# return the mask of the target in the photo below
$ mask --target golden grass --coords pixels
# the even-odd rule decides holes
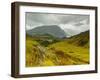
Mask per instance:
[[[28,37],[30,38],[26,38],[26,67],[42,66],[54,66],[69,65],[78,65],[85,64],[89,64],[89,48],[87,47],[76,46],[76,45],[68,43],[69,42],[65,40],[65,41],[58,42],[50,45],[48,47],[44,47],[39,44],[39,42],[38,42],[32,38]],[[43,49],[45,50],[43,51],[42,52],[39,48],[39,47]]]

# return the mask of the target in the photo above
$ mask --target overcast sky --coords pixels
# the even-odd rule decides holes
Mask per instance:
[[[79,33],[82,32],[89,30],[89,24],[90,20],[89,19],[89,15],[82,15],[68,14],[54,14],[40,13],[34,13],[28,12],[25,14],[26,26],[26,30],[29,30],[39,26],[46,25],[59,25],[59,27],[63,29],[65,32],[71,36]]]

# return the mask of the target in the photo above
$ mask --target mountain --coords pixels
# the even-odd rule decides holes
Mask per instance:
[[[48,34],[54,36],[52,37],[61,38],[66,37],[66,33],[63,31],[65,30],[63,30],[57,25],[43,25],[45,26],[40,26],[33,29],[27,31],[27,34],[32,36],[36,36],[40,35],[38,36]]]

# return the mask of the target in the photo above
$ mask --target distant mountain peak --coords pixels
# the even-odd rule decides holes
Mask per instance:
[[[63,31],[65,30],[63,30],[57,25],[42,25],[44,26],[40,26],[33,29],[27,31],[27,34],[32,36],[36,35],[34,36],[38,35],[49,34],[53,36],[53,37],[60,38],[66,37],[66,33]]]

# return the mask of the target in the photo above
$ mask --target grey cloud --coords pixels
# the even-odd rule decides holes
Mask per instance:
[[[80,26],[85,24],[82,23],[78,23],[74,24],[76,26]]]
[[[89,30],[90,18],[89,17],[91,16],[87,15],[80,15],[76,14],[78,15],[74,14],[58,14],[44,13],[37,13],[27,12],[25,15],[26,24],[26,28],[27,30],[30,29],[34,28],[38,26],[47,25],[59,25],[68,35],[69,33],[69,36],[77,34],[83,31]]]
[[[66,14],[49,14],[43,13],[45,14],[41,13],[35,13],[27,12],[26,15],[26,24],[31,25],[35,26],[34,25],[33,23],[37,23],[41,24],[39,23],[46,25],[44,24],[49,24],[47,25],[52,24],[64,24],[68,23],[77,22],[87,19],[89,19],[89,16],[87,15],[80,15],[68,14],[64,15]],[[89,21],[86,22],[89,23]]]

